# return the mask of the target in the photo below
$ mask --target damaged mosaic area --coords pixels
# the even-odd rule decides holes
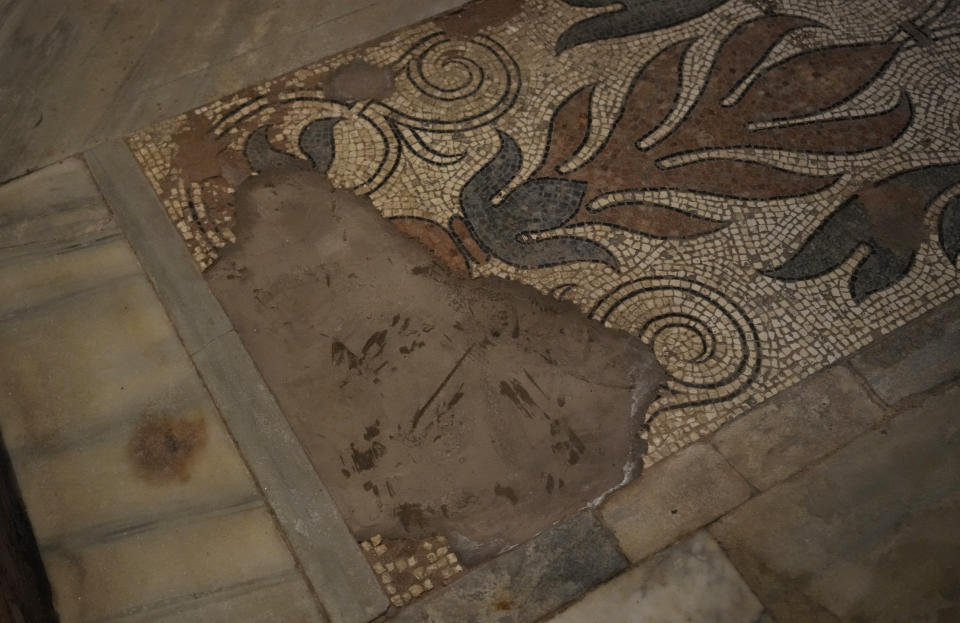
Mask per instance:
[[[395,607],[402,607],[437,587],[445,586],[463,574],[464,570],[456,554],[451,550],[445,536],[435,536],[418,541],[403,539],[386,539],[380,535],[376,535],[360,543],[361,547],[391,602]]]
[[[384,41],[334,57],[142,130],[128,141],[198,264],[208,268],[224,246],[233,243],[233,194],[245,178],[273,168],[303,168],[326,174],[334,186],[368,196],[384,216],[462,274],[518,280],[573,303],[597,321],[637,334],[651,346],[670,378],[644,418],[649,465],[705,435],[752,406],[958,294],[960,243],[960,8],[950,0],[681,0],[675,1],[531,0],[504,14],[502,1],[488,0],[469,6],[470,18],[452,15],[407,29]],[[347,67],[386,72],[385,84],[360,95],[324,85]]]

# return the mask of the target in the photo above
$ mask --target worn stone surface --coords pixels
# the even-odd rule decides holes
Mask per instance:
[[[960,297],[889,335],[850,358],[851,365],[866,378],[869,384],[885,402],[892,404],[949,380],[960,377]]]
[[[555,525],[528,542],[481,566],[443,591],[437,592],[405,608],[392,621],[399,623],[523,623],[535,621],[621,572],[629,564],[617,548],[612,535],[589,513],[580,513]]]
[[[632,561],[639,561],[667,546],[680,537],[701,527],[747,499],[751,492],[749,484],[707,443],[699,443],[691,446],[646,471],[636,480],[611,496],[601,508],[603,519],[615,533],[622,548]]]
[[[675,623],[679,621],[722,623],[756,623],[763,607],[713,539],[706,532],[699,532],[661,552],[598,588],[557,616],[550,618],[548,623],[635,623]]]
[[[752,485],[763,490],[784,479],[814,461],[840,447],[882,419],[885,411],[874,402],[850,370],[843,367],[832,367],[805,380],[730,423],[713,436],[712,443],[719,451]]]
[[[227,1],[197,3],[181,0],[158,2],[109,0],[86,6],[59,0],[45,3],[42,9],[27,0],[10,0],[0,4],[0,50],[6,61],[0,71],[0,125],[6,129],[6,146],[0,157],[0,182],[85,149],[105,139],[118,137],[147,123],[190,109],[211,99],[462,5],[464,0],[414,0],[400,4],[371,0],[358,3],[345,0],[318,3],[307,0],[285,0],[266,6],[241,7]]]
[[[955,386],[893,419],[882,430],[870,431],[818,465],[757,497],[710,527],[711,532],[776,620],[785,622],[830,621],[869,621],[877,623],[916,621],[951,621],[960,618],[960,521],[960,419],[956,418],[960,387]]]
[[[254,474],[299,560],[333,623],[364,623],[386,609],[387,601],[327,490],[318,478],[270,392],[236,334],[232,331],[214,341],[195,356],[196,365],[218,406],[226,416],[241,452]]]
[[[344,66],[333,72],[326,78],[323,88],[333,99],[346,103],[350,103],[386,97],[393,88],[393,72],[388,68],[383,68],[361,60],[357,60]]]
[[[621,482],[642,458],[643,447],[632,415],[651,401],[663,377],[648,349],[635,339],[583,318],[572,306],[547,298],[529,288],[498,280],[464,280],[449,274],[417,243],[396,231],[364,199],[332,190],[322,177],[306,173],[279,173],[253,179],[241,199],[242,239],[209,274],[210,283],[346,519],[357,535],[419,536],[438,531],[449,535],[461,551],[522,541]]]

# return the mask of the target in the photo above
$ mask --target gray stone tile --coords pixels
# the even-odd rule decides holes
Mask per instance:
[[[808,378],[727,425],[714,435],[711,442],[752,485],[763,490],[788,477],[812,462],[840,447],[882,419],[884,410],[874,403],[853,373],[843,367],[833,367]]]
[[[870,385],[885,402],[893,404],[907,397],[927,390],[943,382],[960,377],[960,298],[956,298],[917,320],[880,339],[851,357],[850,364],[865,377]]]
[[[552,527],[535,538],[479,567],[444,590],[438,591],[406,608],[392,620],[396,623],[524,623],[537,620],[619,573],[627,566],[627,562],[616,547],[614,539],[591,513],[581,513]]]
[[[645,623],[675,623],[679,620],[716,623],[756,623],[763,607],[713,539],[704,532],[699,532],[659,553],[595,590],[565,611],[550,619],[548,623],[632,623],[638,621]]]
[[[639,478],[610,497],[601,508],[603,518],[616,535],[622,548],[633,561],[638,561],[664,548],[682,536],[708,523],[749,498],[751,491],[749,484],[708,444],[700,443],[688,447],[644,472]]]
[[[868,621],[872,623],[956,620],[960,615],[960,521],[960,420],[957,415],[960,387],[955,386],[891,420],[885,429],[868,432],[829,458],[800,475],[765,492],[711,526],[710,531],[774,617],[780,621]]]

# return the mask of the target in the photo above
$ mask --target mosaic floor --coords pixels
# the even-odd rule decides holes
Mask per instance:
[[[532,0],[522,3],[484,0],[459,15],[428,22],[145,129],[128,140],[201,268],[212,265],[220,248],[233,242],[234,189],[248,176],[277,167],[310,168],[327,175],[334,185],[369,197],[383,214],[461,273],[516,279],[576,304],[591,318],[642,336],[671,376],[645,417],[651,463],[708,433],[757,403],[960,293],[960,36],[960,3],[949,0]],[[341,72],[370,76],[367,90],[332,88]]]

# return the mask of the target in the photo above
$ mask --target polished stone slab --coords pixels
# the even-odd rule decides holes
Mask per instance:
[[[836,366],[817,373],[728,424],[714,435],[711,442],[742,476],[760,490],[766,489],[847,443],[883,418],[885,410],[874,402],[859,380],[848,368]]]
[[[886,403],[893,404],[910,396],[930,389],[941,383],[960,377],[960,298],[957,298],[883,338],[850,358],[851,366],[862,374],[873,389]]]
[[[175,599],[204,594],[255,580],[284,574],[294,569],[293,560],[267,509],[258,505],[252,508],[176,522],[114,540],[109,540],[78,547],[61,547],[44,552],[45,563],[54,591],[58,612],[62,621],[94,621],[108,617],[134,613],[140,609],[163,604]]]
[[[679,621],[722,623],[757,623],[763,607],[714,540],[706,532],[699,532],[650,558],[595,590],[563,612],[549,619],[547,623],[675,623]]]
[[[620,545],[632,561],[638,561],[666,547],[681,537],[703,526],[749,498],[751,489],[749,485],[716,450],[706,443],[699,443],[688,447],[644,472],[634,481],[612,495],[601,507],[602,518],[616,535]]]
[[[960,387],[955,384],[860,437],[820,463],[749,501],[710,527],[710,531],[776,620],[785,622],[866,621],[873,623],[955,619],[960,613],[960,530],[960,421],[957,417]]]

